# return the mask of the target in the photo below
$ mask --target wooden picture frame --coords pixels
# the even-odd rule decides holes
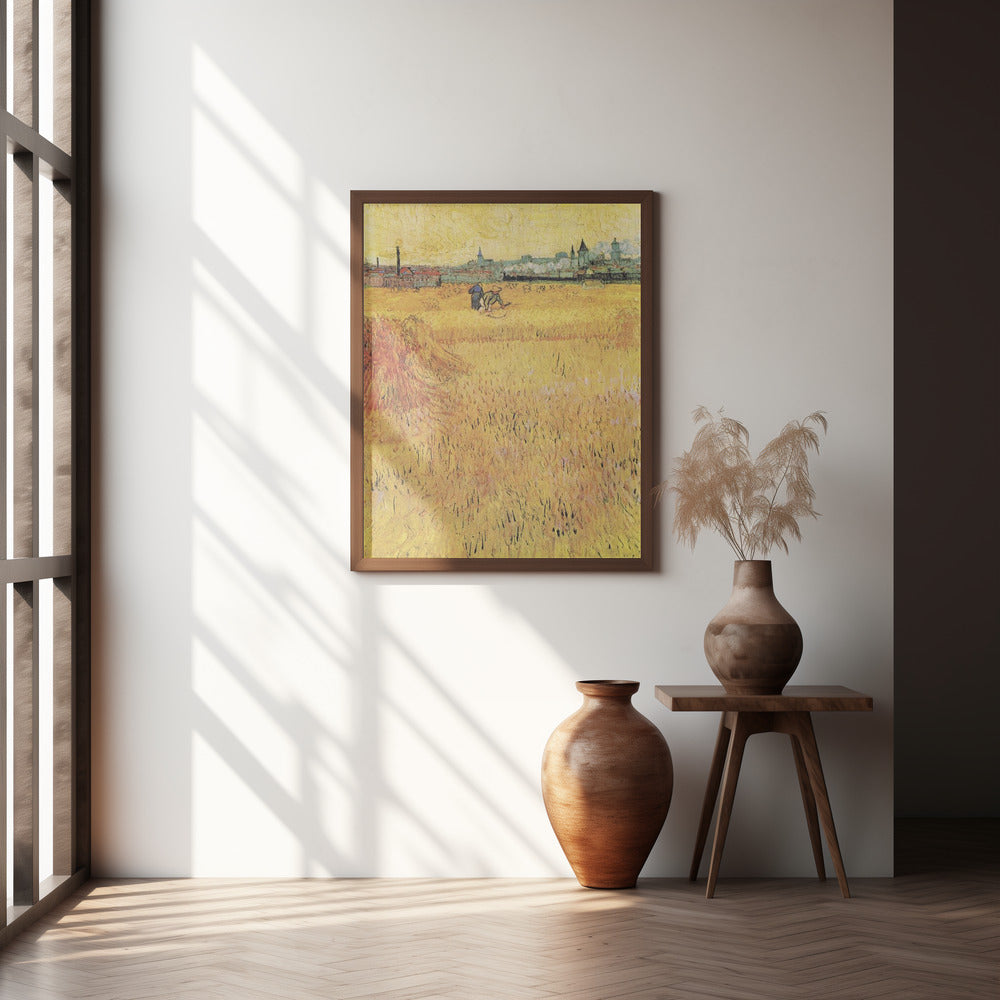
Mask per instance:
[[[650,510],[653,479],[653,193],[646,191],[353,191],[351,197],[351,569],[360,571],[539,570],[649,570],[653,563]]]

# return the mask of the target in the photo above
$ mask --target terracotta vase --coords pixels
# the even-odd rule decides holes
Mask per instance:
[[[732,593],[728,602],[707,626],[703,646],[709,664],[728,694],[779,694],[790,679],[800,660],[803,646],[800,627],[778,601],[773,590],[772,565],[770,560],[735,561]]]
[[[546,744],[542,764],[542,791],[546,809],[557,838],[580,884],[592,888],[633,888],[666,818],[672,793],[673,775],[670,751],[660,730],[631,706],[631,696],[639,689],[639,682],[615,680],[578,681],[576,686],[583,696],[583,705],[556,728]]]

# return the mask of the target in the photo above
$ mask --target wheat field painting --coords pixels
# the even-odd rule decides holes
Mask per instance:
[[[650,483],[649,292],[651,193],[480,193],[353,192],[352,197],[352,567],[363,570],[533,568],[623,569],[648,567],[647,497]]]

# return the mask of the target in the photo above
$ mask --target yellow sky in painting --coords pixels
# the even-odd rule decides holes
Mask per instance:
[[[610,243],[613,238],[630,241],[637,251],[640,237],[640,206],[636,203],[601,203],[405,204],[369,203],[364,206],[364,258],[374,265],[377,256],[384,264],[395,263],[395,248],[399,245],[403,264],[460,265],[474,258],[481,246],[484,258],[499,260],[517,259],[525,254],[548,257],[578,246],[582,238],[591,249],[599,242]]]

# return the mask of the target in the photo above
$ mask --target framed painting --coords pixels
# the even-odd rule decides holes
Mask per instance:
[[[351,566],[360,571],[455,570],[616,570],[652,568],[650,508],[653,412],[652,192],[476,192],[354,191],[351,196],[352,345]]]

